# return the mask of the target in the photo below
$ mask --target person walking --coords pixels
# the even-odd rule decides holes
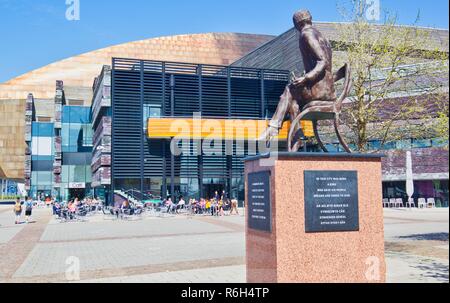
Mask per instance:
[[[206,214],[209,214],[211,211],[211,201],[209,200],[207,200],[205,204]]]
[[[31,198],[28,198],[25,203],[25,211],[26,223],[28,224],[32,215],[33,206],[33,202]]]
[[[238,201],[237,199],[233,199],[231,202],[231,208],[230,215],[232,215],[233,211],[235,211],[237,216],[238,214],[239,216],[238,205]]]
[[[176,208],[175,213],[176,211],[177,215],[179,210],[184,210],[184,209],[186,205],[186,203],[184,199],[182,198],[184,197],[181,197]]]
[[[19,224],[20,222],[22,211],[22,207],[20,199],[21,198],[17,198],[14,208],[15,218],[15,224]]]
[[[228,196],[225,190],[222,191],[221,200],[225,202],[226,201],[228,200]]]
[[[171,213],[172,212],[173,204],[172,199],[170,198],[168,198],[166,202],[167,212],[167,213]]]
[[[216,201],[217,203],[220,199],[220,197],[218,191],[215,191],[214,198]]]

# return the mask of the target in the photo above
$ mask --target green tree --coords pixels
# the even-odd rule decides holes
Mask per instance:
[[[380,148],[391,142],[403,139],[429,137],[436,131],[435,122],[437,114],[430,109],[437,107],[443,108],[442,103],[448,103],[448,52],[442,51],[442,45],[431,39],[431,31],[416,26],[417,22],[410,26],[398,26],[395,16],[386,14],[383,24],[370,23],[365,17],[365,1],[351,0],[351,10],[342,9],[341,11],[347,22],[336,26],[340,37],[334,46],[336,67],[348,62],[352,66],[353,88],[350,100],[345,106],[342,121],[346,128],[346,139],[355,146],[358,151],[365,152],[371,140],[380,140],[381,144]],[[446,114],[442,112],[440,121],[444,124]],[[442,127],[438,127],[440,133],[449,132]]]

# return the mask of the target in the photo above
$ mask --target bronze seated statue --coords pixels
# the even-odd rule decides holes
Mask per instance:
[[[339,119],[343,102],[347,97],[351,88],[351,72],[348,64],[344,65],[338,72],[332,74],[332,51],[330,43],[317,29],[313,27],[311,14],[307,11],[299,11],[294,16],[294,24],[300,35],[299,43],[305,72],[303,77],[296,78],[289,84],[281,97],[276,111],[267,129],[260,139],[269,141],[277,135],[288,117],[291,123],[288,140],[288,151],[297,152],[300,148],[302,143],[298,136],[301,129],[301,120],[309,120],[313,122],[315,136],[321,148],[327,153],[327,150],[320,139],[317,127],[317,120],[333,120],[337,136],[339,141],[347,152],[352,152],[339,131]],[[334,83],[345,78],[343,91],[340,97],[336,98]]]

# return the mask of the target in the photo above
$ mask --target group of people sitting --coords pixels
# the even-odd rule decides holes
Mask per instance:
[[[214,216],[218,216],[231,215],[234,213],[239,215],[238,207],[238,203],[237,199],[231,199],[227,198],[225,192],[220,196],[216,191],[214,198],[210,199],[206,199],[202,198],[199,200],[191,198],[187,204],[183,197],[180,198],[178,203],[173,202],[171,198],[168,198],[164,203],[167,213],[172,213],[176,214],[183,210],[187,209],[191,214],[204,214]]]
[[[118,218],[123,218],[126,216],[130,216],[137,215],[141,214],[143,210],[141,206],[135,206],[131,204],[128,200],[124,200],[124,201],[120,203],[116,203],[114,207],[110,209],[110,213]]]
[[[74,220],[78,216],[86,216],[89,212],[97,210],[100,205],[101,205],[101,201],[94,198],[88,198],[81,200],[77,198],[68,201],[67,203],[63,202],[62,203],[55,201],[52,203],[53,207],[53,214],[58,217],[67,220]]]

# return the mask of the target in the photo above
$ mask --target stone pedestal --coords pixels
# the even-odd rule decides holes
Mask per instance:
[[[379,283],[385,282],[386,270],[384,254],[384,233],[382,199],[382,182],[381,155],[279,153],[268,156],[255,157],[247,159],[245,165],[246,189],[246,251],[247,283],[332,283],[336,282]]]

